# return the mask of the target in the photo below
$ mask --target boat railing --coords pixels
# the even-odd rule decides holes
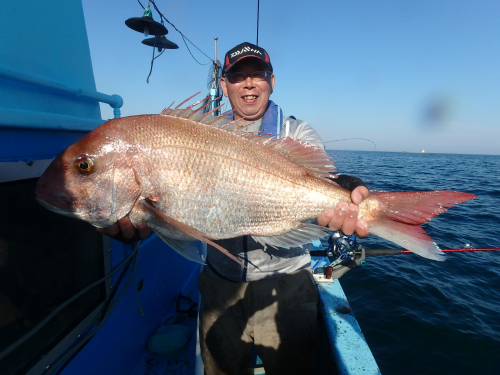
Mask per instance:
[[[33,74],[27,74],[11,68],[0,66],[0,78],[20,83],[31,85],[51,92],[56,94],[87,99],[109,104],[114,109],[114,118],[121,117],[120,109],[123,104],[123,99],[118,95],[108,95],[95,91],[91,91],[76,87],[45,77]],[[102,123],[102,121],[95,119],[78,119],[81,124],[76,127],[85,128],[90,126],[95,127],[96,123]],[[8,116],[10,112],[29,112],[18,109],[8,108],[0,108],[0,112],[8,117],[12,117],[14,121],[10,122],[10,125],[16,126],[15,116]],[[40,117],[37,115],[37,127],[47,128],[60,127],[54,124],[53,119],[48,119],[44,123],[40,123]],[[68,117],[64,120],[69,120],[72,116],[52,114],[61,117]],[[23,126],[26,126],[26,113],[23,122]],[[81,122],[90,122],[86,126]]]

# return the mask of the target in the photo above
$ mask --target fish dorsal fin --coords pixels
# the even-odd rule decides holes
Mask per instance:
[[[246,139],[266,147],[284,156],[290,160],[306,168],[313,176],[325,179],[330,182],[331,173],[336,171],[333,162],[323,149],[315,147],[305,142],[287,137],[278,139],[268,134],[260,134],[253,132],[248,132],[247,127],[254,122],[241,123],[241,121],[229,119],[227,115],[232,112],[227,113],[223,116],[213,116],[212,113],[223,106],[219,106],[204,113],[204,109],[210,109],[211,104],[217,99],[210,100],[211,95],[185,108],[179,107],[200,93],[197,93],[184,101],[174,108],[171,108],[173,103],[161,112],[161,116],[168,116],[182,118],[212,126],[233,133]],[[199,108],[194,108],[199,104]]]
[[[245,128],[254,123],[255,122],[243,122],[240,120],[234,120],[228,117],[233,111],[226,112],[223,116],[213,116],[212,113],[221,108],[222,105],[215,108],[211,109],[211,105],[216,99],[211,100],[211,95],[185,108],[179,108],[185,103],[200,93],[197,93],[184,101],[174,108],[172,109],[173,103],[162,111],[159,115],[182,118],[223,129],[229,132],[234,132],[237,134],[246,134]],[[199,105],[201,105],[197,108],[193,108]],[[207,112],[203,112],[206,108]]]
[[[305,142],[287,137],[277,139],[268,135],[258,135],[249,133],[251,135],[245,134],[241,136],[262,145],[277,152],[286,157],[290,160],[306,168],[313,176],[326,179],[331,182],[330,178],[332,177],[331,172],[335,172],[336,170],[330,157],[323,149],[313,146]]]
[[[218,127],[222,127],[230,123],[235,121],[226,117],[230,112],[226,113],[225,116],[212,116],[212,113],[221,108],[222,105],[215,108],[211,109],[211,105],[216,99],[211,100],[211,95],[185,108],[179,108],[185,103],[200,93],[197,93],[184,101],[174,108],[171,108],[174,103],[172,103],[169,107],[164,109],[161,113],[162,116],[168,116],[182,118]],[[197,108],[193,108],[199,105],[201,105]],[[203,112],[206,108],[207,112]]]

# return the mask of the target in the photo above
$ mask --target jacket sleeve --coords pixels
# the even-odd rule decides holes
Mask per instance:
[[[356,177],[345,175],[337,175],[336,178],[331,179],[343,188],[351,191],[355,189],[356,187],[360,186],[364,186],[368,188],[366,184],[360,179]]]
[[[281,134],[282,138],[287,136],[293,139],[297,139],[308,143],[313,146],[323,149],[325,148],[320,136],[306,121],[298,120],[291,117],[287,117],[284,121]]]

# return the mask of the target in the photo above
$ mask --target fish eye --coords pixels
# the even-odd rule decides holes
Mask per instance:
[[[82,158],[78,160],[77,160],[75,164],[75,168],[76,168],[78,172],[86,174],[92,172],[94,165],[92,159],[86,158]]]

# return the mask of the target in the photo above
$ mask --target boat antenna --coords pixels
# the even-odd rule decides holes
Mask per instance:
[[[203,112],[206,113],[212,111],[213,116],[220,116],[220,110],[219,108],[222,96],[220,85],[220,79],[222,74],[222,70],[221,65],[217,58],[217,48],[218,36],[214,37],[215,51],[215,58],[213,62],[212,66],[209,72],[207,87],[210,91],[210,93],[206,103],[212,103],[206,106]]]
[[[214,100],[213,104],[214,108],[218,108],[220,105],[222,94],[221,96],[220,90],[221,66],[217,58],[217,44],[218,36],[214,37],[215,49],[215,59],[213,63],[214,79],[211,90],[211,94]],[[219,116],[221,109],[216,109],[213,114],[215,116]]]
[[[260,0],[257,0],[258,5],[257,8],[257,29],[256,44],[258,47],[259,31],[259,16],[260,4]]]

